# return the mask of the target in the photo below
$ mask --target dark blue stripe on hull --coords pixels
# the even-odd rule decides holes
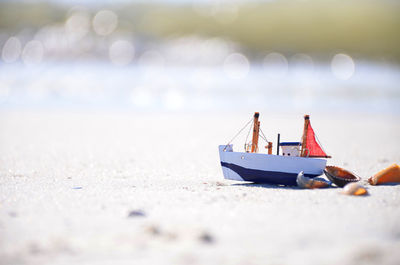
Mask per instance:
[[[252,169],[245,168],[231,163],[221,162],[221,166],[228,168],[232,170],[242,177],[245,181],[249,181],[257,183],[261,183],[274,184],[292,186],[297,186],[296,179],[298,174],[294,173],[289,173],[272,171],[268,171]],[[305,174],[306,177],[317,177],[318,175]]]

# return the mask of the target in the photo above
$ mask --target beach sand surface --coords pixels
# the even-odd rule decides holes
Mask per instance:
[[[311,114],[311,123],[325,150],[333,157],[327,164],[345,167],[362,177],[362,183],[368,188],[369,196],[361,197],[341,195],[339,188],[313,190],[253,184],[224,180],[218,158],[218,144],[226,144],[251,117],[252,113],[191,113],[90,112],[36,111],[1,111],[0,119],[0,264],[254,264],[400,264],[400,185],[370,186],[366,181],[369,176],[394,163],[400,163],[400,121],[398,117],[348,114]],[[277,133],[281,133],[281,141],[296,141],[300,139],[303,126],[302,115],[261,113],[261,126],[268,139],[275,142]],[[242,150],[245,134],[234,143],[234,149]]]

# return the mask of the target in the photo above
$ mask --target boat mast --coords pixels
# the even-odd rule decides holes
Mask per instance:
[[[279,155],[280,140],[280,133],[278,133],[277,140],[277,155]]]
[[[260,126],[260,122],[258,121],[259,115],[258,111],[257,113],[256,111],[254,115],[253,130],[253,134],[252,141],[251,152],[253,153],[257,152],[258,148],[259,130]]]
[[[271,155],[272,154],[272,150],[273,144],[272,142],[268,142],[268,145],[266,147],[268,150],[268,154]]]
[[[308,130],[308,126],[310,122],[310,120],[309,115],[305,115],[304,118],[304,127],[302,140],[301,149],[301,157],[302,157],[306,156],[306,152],[310,152],[307,150],[306,151],[307,134]]]

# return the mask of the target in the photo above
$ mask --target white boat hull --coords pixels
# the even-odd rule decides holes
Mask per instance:
[[[323,174],[323,171],[326,165],[326,159],[318,158],[297,157],[272,155],[256,153],[234,152],[231,145],[219,145],[219,151],[220,159],[223,172],[224,178],[232,180],[245,181],[249,181],[259,183],[264,183],[286,185],[295,186],[297,174],[303,170],[305,176],[310,177],[315,177]]]

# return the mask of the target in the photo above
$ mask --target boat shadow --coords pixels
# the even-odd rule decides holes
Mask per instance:
[[[279,189],[302,190],[300,187],[294,186],[276,185],[272,184],[252,183],[233,183],[235,184],[231,184],[231,186],[249,187],[256,187],[268,189]]]
[[[377,185],[373,185],[376,186],[396,186],[400,185],[400,183],[393,182],[389,182],[387,183],[380,183]]]
[[[254,183],[235,183],[230,185],[231,186],[250,187],[256,187],[268,189],[277,189],[296,190],[310,190],[308,189],[304,189],[297,186],[293,186],[277,185],[272,184]],[[330,186],[325,188],[320,188],[323,189],[336,189],[340,187],[334,186]]]

